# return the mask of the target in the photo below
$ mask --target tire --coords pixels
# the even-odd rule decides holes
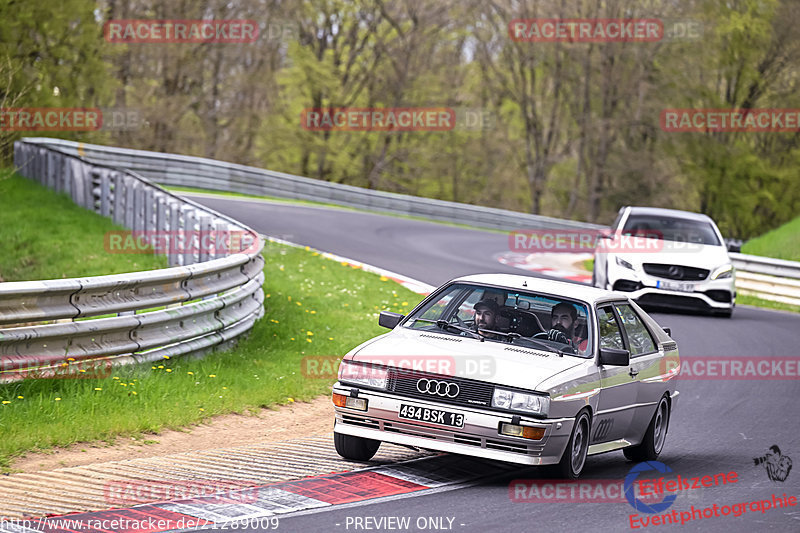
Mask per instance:
[[[588,449],[591,427],[591,421],[588,412],[584,410],[580,412],[576,419],[574,427],[566,448],[558,464],[550,467],[549,472],[550,476],[559,479],[577,479],[580,475],[585,465]]]
[[[639,445],[628,447],[623,449],[623,453],[627,459],[638,462],[655,460],[662,451],[668,430],[670,413],[669,404],[666,397],[662,397],[658,405],[655,413],[648,427],[643,440]]]
[[[369,461],[375,454],[380,446],[381,442],[376,440],[337,433],[334,433],[334,442],[337,453],[342,457],[346,459],[358,461]]]

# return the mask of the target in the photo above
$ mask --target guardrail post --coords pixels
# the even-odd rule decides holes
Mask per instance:
[[[179,253],[178,244],[183,241],[180,232],[180,220],[181,212],[179,204],[172,200],[169,204],[169,232],[170,252],[168,255],[168,264],[171,266],[183,265],[183,255]]]
[[[195,264],[195,251],[197,251],[197,246],[198,236],[195,228],[196,220],[196,210],[193,208],[187,208],[182,210],[183,211],[184,247],[185,245],[183,266]]]
[[[106,217],[110,217],[112,209],[111,198],[111,172],[105,169],[101,170],[100,197],[100,214]]]
[[[127,178],[124,181],[125,202],[124,219],[124,226],[128,229],[133,229],[135,217],[135,182]]]
[[[211,254],[209,250],[214,244],[213,236],[211,233],[212,227],[212,217],[208,215],[202,215],[200,218],[199,225],[200,231],[198,236],[199,256],[199,261],[202,262],[208,261],[212,254]]]
[[[124,225],[125,217],[125,195],[124,176],[119,172],[112,172],[114,184],[113,193],[113,216],[112,220],[119,225]]]

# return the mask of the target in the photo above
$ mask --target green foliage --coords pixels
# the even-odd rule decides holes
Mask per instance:
[[[758,237],[748,240],[742,247],[742,252],[748,254],[763,256],[794,261],[800,261],[800,216],[789,222]]]

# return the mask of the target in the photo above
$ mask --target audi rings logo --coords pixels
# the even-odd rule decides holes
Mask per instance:
[[[417,390],[422,393],[452,398],[457,397],[460,392],[458,384],[450,382],[433,380],[424,378],[417,381]]]

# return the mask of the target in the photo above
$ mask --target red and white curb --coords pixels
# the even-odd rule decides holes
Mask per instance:
[[[581,253],[575,254],[505,252],[495,255],[495,259],[500,263],[517,268],[558,278],[587,283],[591,281],[592,276],[583,269],[575,265],[592,258],[592,254]]]
[[[429,295],[436,287],[425,283],[391,271],[328,252],[321,251],[308,246],[295,243],[278,238],[265,235],[261,236],[269,241],[318,253],[323,257],[369,272],[374,273],[392,280],[402,285],[413,292],[422,295]]]
[[[343,505],[443,488],[447,486],[457,486],[506,473],[519,466],[460,456],[440,455],[396,464],[286,482],[177,501],[140,505],[135,507],[14,521],[0,524],[0,531],[18,533],[51,532],[88,533],[106,533],[110,531],[129,533],[155,533],[206,528],[237,522],[244,528],[266,524],[267,519],[298,512],[318,510],[337,505]]]

